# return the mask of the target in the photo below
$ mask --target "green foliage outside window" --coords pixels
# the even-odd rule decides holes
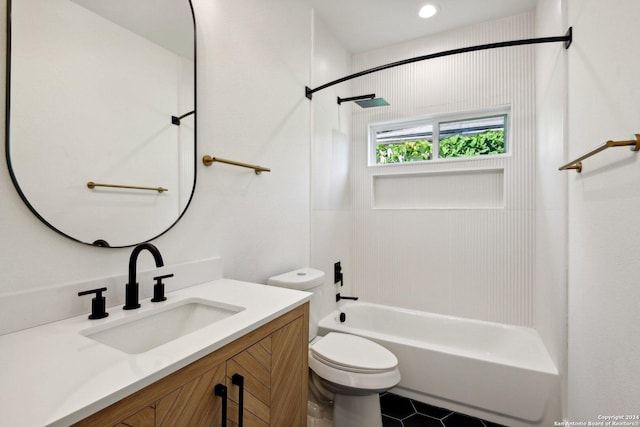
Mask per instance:
[[[484,155],[490,155],[501,154],[505,152],[504,137],[504,130],[489,130],[482,133],[471,136],[455,135],[444,138],[440,141],[439,150],[439,158],[465,157]]]
[[[432,156],[432,150],[431,141],[424,139],[423,140],[409,141],[400,143],[384,144],[378,145],[376,148],[376,160],[377,164],[394,163],[408,162],[429,160]]]
[[[489,130],[482,133],[471,136],[466,136],[458,134],[446,137],[440,141],[439,148],[439,158],[450,158],[501,154],[505,152],[504,134],[504,130]],[[376,147],[376,164],[411,162],[429,160],[432,158],[432,148],[431,141],[424,139],[425,140],[410,141],[388,144],[381,144]]]

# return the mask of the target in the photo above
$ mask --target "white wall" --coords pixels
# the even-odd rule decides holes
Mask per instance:
[[[353,94],[375,93],[390,102],[391,106],[361,110],[354,106],[352,166],[354,223],[353,241],[354,292],[366,300],[420,310],[528,326],[533,326],[534,303],[535,173],[534,106],[534,47],[518,47],[465,54],[416,63],[362,77],[353,81]],[[484,160],[466,160],[405,166],[367,167],[367,124],[426,115],[453,113],[511,105],[510,156]],[[485,168],[501,171],[504,188],[487,190],[486,198],[502,189],[505,198],[498,208],[478,209],[474,206],[462,207],[457,199],[451,201],[458,209],[372,209],[372,181],[375,174],[458,171]],[[357,55],[353,59],[353,72],[403,59],[465,46],[533,37],[534,25],[533,12],[496,21],[483,23]]]
[[[326,276],[322,299],[323,303],[321,313],[326,313],[335,308],[335,292],[339,291],[346,295],[350,293],[351,273],[351,200],[349,170],[350,153],[351,103],[337,104],[337,97],[351,97],[350,83],[343,83],[315,93],[311,102],[312,108],[312,133],[311,216],[311,266],[325,272]],[[351,56],[332,35],[320,17],[314,13],[313,22],[312,78],[309,86],[313,88],[349,74],[351,63]],[[341,262],[345,281],[345,288],[337,289],[333,283],[334,262]]]
[[[569,253],[568,414],[571,421],[596,421],[599,415],[640,414],[640,287],[638,281],[638,250],[640,242],[640,232],[635,226],[640,208],[640,175],[638,171],[640,157],[626,148],[611,148],[583,162],[583,173],[568,172],[569,228]],[[640,3],[636,0],[621,0],[614,2],[599,2],[592,0],[568,0],[568,21],[575,31],[573,44],[569,50],[568,93],[569,131],[567,162],[609,140],[627,140],[640,131],[640,105],[637,99],[640,88],[638,73],[640,58],[637,54],[640,44],[635,29],[640,18]]]
[[[197,64],[198,156],[208,154],[271,167],[273,172],[257,176],[250,170],[218,164],[208,168],[198,162],[198,180],[193,202],[182,220],[172,229],[154,242],[161,251],[167,264],[175,264],[217,256],[223,256],[226,277],[262,282],[271,275],[310,263],[309,179],[310,171],[310,103],[304,96],[304,87],[309,84],[311,39],[310,8],[304,1],[290,0],[228,2],[224,1],[193,0],[197,25]],[[3,162],[0,177],[0,256],[3,278],[0,284],[0,297],[6,293],[53,287],[61,284],[126,273],[130,249],[104,249],[85,246],[64,238],[49,229],[32,215],[16,193]],[[0,4],[2,28],[1,56],[5,55],[5,3]],[[140,269],[151,268],[154,263],[150,256],[140,256]],[[144,294],[151,294],[150,284],[141,286]],[[32,306],[29,310],[46,310],[46,306]]]
[[[199,170],[194,210],[185,218],[184,225],[202,227],[198,240],[210,247],[214,246],[225,262],[225,276],[263,283],[271,275],[309,264],[310,144],[309,121],[309,102],[304,95],[304,87],[309,83],[311,41],[310,8],[305,1],[283,0],[269,1],[250,0],[240,2],[218,1],[195,1],[198,38],[198,97],[199,155],[206,154],[270,167],[273,171],[258,176],[249,170],[220,164]]]
[[[566,402],[566,388],[563,400],[561,390],[566,384],[567,285],[567,225],[566,198],[567,174],[556,169],[564,162],[566,149],[567,91],[567,51],[562,43],[536,45],[536,141],[535,162],[536,208],[535,289],[534,326],[541,336],[563,379],[556,387],[552,401],[551,422],[562,419],[562,402]],[[562,0],[539,0],[536,11],[536,37],[560,36],[568,30]]]

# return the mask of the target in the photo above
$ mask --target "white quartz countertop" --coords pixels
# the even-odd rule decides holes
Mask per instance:
[[[2,425],[27,427],[56,426],[67,426],[135,392],[297,307],[309,300],[310,293],[226,279],[221,279],[168,293],[166,302],[152,303],[147,299],[141,301],[142,307],[136,310],[124,311],[121,306],[107,308],[110,317],[89,321],[87,314],[0,336],[0,411]],[[204,299],[245,308],[238,313],[140,354],[127,354],[84,336],[79,332],[102,324],[117,321],[190,298]]]

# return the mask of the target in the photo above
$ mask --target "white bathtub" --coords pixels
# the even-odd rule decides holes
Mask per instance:
[[[363,302],[348,302],[319,322],[319,334],[323,335],[330,331],[338,331],[367,337],[392,351],[398,359],[402,380],[393,392],[422,401],[509,425],[534,425],[541,421],[545,413],[545,408],[558,382],[558,372],[538,334],[532,329],[435,314]],[[345,323],[340,322],[340,312],[346,315]]]

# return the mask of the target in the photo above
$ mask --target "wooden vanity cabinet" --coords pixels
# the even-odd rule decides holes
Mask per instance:
[[[226,386],[227,399],[226,410],[226,426],[233,427],[238,426],[240,415],[243,419],[243,427],[279,426],[286,427],[306,426],[308,350],[308,302],[231,343],[75,424],[74,426],[163,427],[176,426],[192,427],[205,426],[222,426],[223,398],[215,394],[216,386]]]

